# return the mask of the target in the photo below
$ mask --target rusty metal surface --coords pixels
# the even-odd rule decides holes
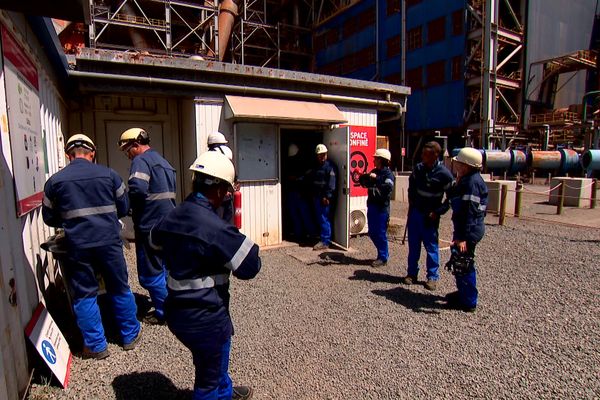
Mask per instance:
[[[271,80],[286,81],[293,83],[309,83],[330,86],[373,91],[398,95],[409,95],[411,91],[409,87],[325,75],[278,69],[245,65],[226,63],[209,60],[196,60],[166,56],[146,55],[136,52],[128,52],[109,50],[83,48],[79,54],[75,57],[76,67],[85,69],[85,63],[93,62],[97,64],[96,68],[100,68],[105,63],[112,63],[150,67],[173,68],[182,70],[199,71],[249,78],[263,78]]]
[[[530,151],[528,159],[528,163],[531,167],[535,168],[544,169],[557,169],[560,167],[562,158],[560,151]]]

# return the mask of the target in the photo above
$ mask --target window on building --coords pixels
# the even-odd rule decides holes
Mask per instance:
[[[342,29],[344,38],[345,37],[349,37],[350,36],[358,31],[357,26],[356,20],[354,19],[348,19],[343,25]]]
[[[423,1],[421,0],[406,0],[406,7],[408,8],[417,4],[421,3]]]
[[[387,16],[389,16],[395,13],[397,13],[401,11],[401,7],[400,0],[387,0]]]
[[[437,61],[426,66],[426,76],[427,86],[433,86],[443,84],[445,81],[445,60]]]
[[[384,82],[397,85],[401,85],[402,84],[401,79],[401,73],[398,72],[384,77]]]
[[[400,54],[401,48],[401,39],[400,35],[396,35],[396,36],[389,38],[386,42],[387,53],[387,58],[390,58]]]
[[[375,9],[373,8],[369,8],[369,9],[363,12],[358,16],[357,31],[361,31],[366,28],[374,25],[375,21]]]
[[[463,60],[462,56],[456,56],[451,59],[451,80],[461,80],[463,76],[463,70],[462,72],[463,64]]]
[[[452,13],[452,35],[459,35],[463,33],[464,31],[464,11],[461,9]]]
[[[445,15],[439,18],[429,22],[427,28],[427,43],[430,44],[441,41],[445,39]]]
[[[422,28],[423,27],[419,26],[418,27],[411,29],[407,32],[407,51],[411,51],[422,47]]]
[[[422,67],[420,65],[419,67],[407,70],[406,73],[406,82],[407,86],[408,86],[415,89],[419,89],[423,87],[423,79],[422,75],[423,75]]]

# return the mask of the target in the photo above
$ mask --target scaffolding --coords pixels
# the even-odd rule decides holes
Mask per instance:
[[[488,136],[507,131],[518,131],[520,121],[523,85],[522,80],[524,60],[524,51],[525,11],[528,0],[468,0],[467,5],[467,55],[465,61],[465,76],[467,88],[465,118],[465,126],[474,132],[474,136],[479,138],[479,145],[488,148]]]
[[[219,55],[219,5],[219,1],[143,0],[89,0],[91,19],[89,27],[89,47],[96,48],[137,51],[145,54],[189,57],[198,56],[206,59],[223,60],[238,64],[312,71],[312,27],[358,1],[356,0],[240,0],[235,2],[239,8],[230,38],[221,37],[228,45],[225,54]]]
[[[213,43],[218,43],[218,35],[214,27],[217,26],[218,6],[209,2],[200,4],[191,2],[168,0],[122,0],[113,2],[109,4],[101,0],[90,0],[90,8],[91,20],[89,27],[89,42],[91,48],[103,48],[125,50],[133,50],[150,54],[181,55],[194,55],[215,56],[212,47]]]

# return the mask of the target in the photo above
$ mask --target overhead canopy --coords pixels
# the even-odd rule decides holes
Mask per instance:
[[[344,116],[334,104],[287,100],[268,98],[258,98],[226,95],[227,104],[225,115],[225,119],[264,120],[286,122],[299,122],[325,124],[336,124],[348,122]]]

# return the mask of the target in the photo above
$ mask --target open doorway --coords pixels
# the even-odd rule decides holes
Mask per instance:
[[[316,160],[315,149],[318,144],[323,143],[323,132],[316,129],[300,129],[280,128],[281,170],[282,220],[282,236],[283,240],[311,246],[318,242],[319,232],[316,216],[307,182],[302,179],[310,169],[315,167]]]

